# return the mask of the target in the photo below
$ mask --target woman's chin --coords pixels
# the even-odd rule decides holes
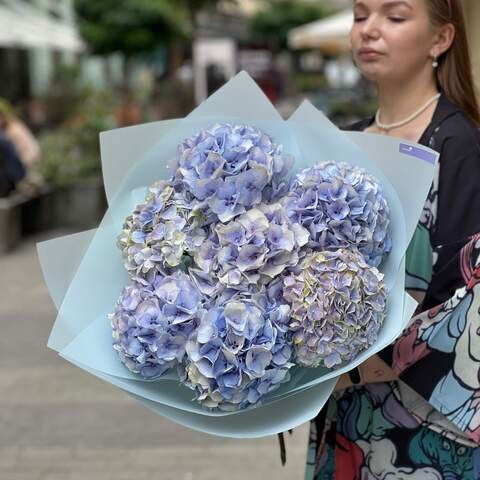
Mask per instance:
[[[378,83],[388,77],[387,72],[375,65],[363,65],[359,66],[359,70],[366,79],[372,82]]]

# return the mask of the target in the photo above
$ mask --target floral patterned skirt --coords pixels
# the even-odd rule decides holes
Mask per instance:
[[[321,414],[311,424],[305,480],[475,480],[480,479],[480,448],[444,417],[432,408],[414,392],[400,382],[389,382],[350,388],[331,398],[323,418]]]

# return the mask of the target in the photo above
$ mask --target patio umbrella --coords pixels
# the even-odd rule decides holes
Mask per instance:
[[[350,51],[349,33],[353,22],[353,9],[349,9],[323,19],[306,24],[291,30],[288,35],[288,43],[290,48],[295,49],[315,48],[327,53],[338,53]]]

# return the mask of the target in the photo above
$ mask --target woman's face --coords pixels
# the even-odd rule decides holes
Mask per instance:
[[[377,82],[391,78],[397,81],[410,78],[432,62],[431,52],[434,41],[434,30],[430,22],[425,0],[354,0],[354,23],[350,33],[350,37],[354,61],[365,77],[372,81]]]

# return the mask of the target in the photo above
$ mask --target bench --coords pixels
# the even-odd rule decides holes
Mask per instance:
[[[24,235],[44,230],[53,226],[54,217],[51,213],[54,209],[53,190],[46,186],[33,194],[28,194],[21,192],[12,192],[8,197],[0,198],[0,255],[14,249]]]
[[[33,195],[29,195],[19,192],[14,192],[6,198],[0,198],[0,255],[6,253],[14,248],[24,236],[54,228],[71,228],[75,230],[82,230],[94,227],[100,222],[107,207],[105,195],[101,179],[94,178],[69,187],[61,188],[44,187]]]
[[[22,193],[14,192],[7,197],[0,199],[0,254],[6,253],[15,247],[21,239],[22,233],[22,221],[21,206],[28,200]]]

